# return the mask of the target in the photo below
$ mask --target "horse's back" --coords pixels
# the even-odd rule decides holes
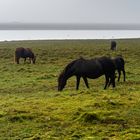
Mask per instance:
[[[34,56],[34,54],[30,48],[26,48],[24,53],[25,53],[26,56],[29,57],[33,58]]]
[[[115,66],[112,60],[110,59],[112,58],[106,57],[98,57],[100,58],[91,59],[87,59],[81,58],[73,61],[67,65],[64,71],[65,73],[66,71],[67,75],[74,75],[85,76],[89,78],[93,78],[91,79],[97,78],[104,74],[108,74],[110,75],[114,73],[115,73]]]
[[[34,55],[31,49],[30,48],[26,48],[20,47],[18,49],[17,47],[15,53],[16,57],[20,57],[24,58],[29,57],[34,57]]]
[[[24,48],[22,47],[18,47],[17,49],[16,47],[16,52],[20,52],[24,51]]]
[[[98,61],[101,63],[104,73],[109,74],[110,74],[114,73],[115,69],[115,65],[113,61],[110,57],[102,57],[98,58]]]
[[[16,57],[22,57],[24,54],[24,50],[26,50],[22,47],[19,47],[18,49],[17,47],[15,53]]]
[[[97,60],[99,59],[89,59],[91,60],[83,59],[79,59],[76,61],[75,62],[72,68],[76,75],[78,75],[85,76],[89,78],[94,78],[92,79],[99,77],[104,74],[104,73],[101,63]]]
[[[100,65],[97,60],[96,62],[96,59],[92,59],[88,60],[83,58],[79,58],[81,59],[76,60],[74,64],[74,67],[76,67],[80,70],[83,71],[81,70],[88,69],[94,69],[95,68],[96,70],[96,67],[100,67]]]

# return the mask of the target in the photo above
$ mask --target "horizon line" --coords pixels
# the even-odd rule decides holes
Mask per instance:
[[[0,30],[140,30],[140,24],[136,23],[40,23],[18,22],[10,22],[6,23],[2,22],[4,23],[0,23]]]

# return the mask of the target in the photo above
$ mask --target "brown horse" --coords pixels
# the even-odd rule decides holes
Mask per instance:
[[[19,64],[19,60],[20,58],[24,58],[24,64],[26,60],[28,57],[29,59],[30,64],[32,60],[33,65],[34,63],[35,65],[36,58],[34,54],[30,48],[26,48],[20,47],[18,48],[16,48],[15,55],[15,61],[18,65]]]
[[[67,65],[63,71],[59,76],[58,81],[58,91],[62,91],[66,84],[68,79],[73,76],[76,76],[77,81],[76,88],[78,90],[80,82],[80,78],[82,77],[88,89],[89,87],[87,78],[95,79],[103,75],[105,75],[105,80],[106,78],[104,90],[108,86],[109,82],[115,87],[115,67],[114,63],[112,59],[108,57],[101,57],[99,58],[98,58],[87,60],[83,58],[78,59],[73,61]]]

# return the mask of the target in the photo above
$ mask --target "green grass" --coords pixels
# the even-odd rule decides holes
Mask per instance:
[[[18,139],[37,140],[37,139],[52,140],[56,139],[61,140],[69,140],[67,139],[75,140],[79,139],[84,140],[136,140],[140,139],[140,39],[131,39],[127,40],[117,40],[118,46],[118,50],[114,52],[110,51],[110,40],[84,40],[46,41],[20,41],[0,42],[0,122],[0,140],[14,140]],[[90,90],[86,88],[83,81],[81,79],[80,90],[76,91],[75,88],[75,76],[69,79],[65,89],[61,92],[57,92],[57,78],[60,73],[69,62],[82,56],[86,58],[92,58],[105,55],[110,56],[115,56],[119,54],[123,55],[126,62],[126,82],[124,83],[121,76],[121,82],[116,82],[116,87],[114,90],[111,86],[108,90],[103,90],[104,84],[104,76],[94,80],[89,79]],[[26,63],[24,65],[22,59],[19,65],[14,63],[14,52],[16,47],[31,47],[37,56],[37,62],[35,65]]]

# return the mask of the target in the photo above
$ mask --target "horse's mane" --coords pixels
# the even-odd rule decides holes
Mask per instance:
[[[59,81],[67,70],[69,70],[78,59],[76,60],[74,60],[68,64],[60,74],[58,80]]]
[[[67,71],[70,67],[71,69],[72,65],[78,60],[75,60],[71,62],[65,67],[64,71]]]

